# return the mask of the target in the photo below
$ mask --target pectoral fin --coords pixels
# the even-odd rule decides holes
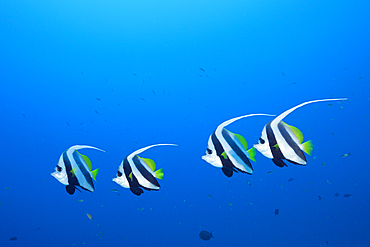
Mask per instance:
[[[224,157],[224,159],[228,159],[225,151],[220,155]]]
[[[70,172],[72,175],[73,178],[75,176],[75,172],[77,168],[78,167],[74,167]]]

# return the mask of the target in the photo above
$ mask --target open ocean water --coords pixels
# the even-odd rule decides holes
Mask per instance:
[[[61,246],[289,246],[370,246],[369,224],[370,156],[370,28],[369,1],[238,0],[232,1],[183,0],[161,1],[102,0],[47,1],[1,0],[0,5],[0,139],[0,246]],[[304,166],[287,163],[288,167],[280,168],[257,151],[253,174],[236,173],[230,178],[200,158],[205,154],[209,137],[219,124],[234,117],[255,113],[278,114],[303,102],[327,98],[349,98],[345,101],[322,102],[306,105],[289,114],[284,121],[299,128],[306,139],[313,141],[313,152]],[[145,191],[139,197],[112,181],[122,160],[134,150],[157,143],[175,143],[178,147],[156,147],[142,153],[141,157],[153,159],[165,173],[159,191]],[[89,149],[80,150],[92,160],[93,169],[100,168],[94,192],[84,191],[69,195],[63,185],[51,175],[62,153],[72,145],[89,145],[103,149],[105,153]],[[229,125],[226,129],[244,136],[250,147],[258,142],[263,128],[273,117],[258,116],[239,120]],[[203,230],[211,232],[214,238],[203,240],[198,235]]]

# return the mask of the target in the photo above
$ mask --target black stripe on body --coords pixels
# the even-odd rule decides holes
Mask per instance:
[[[123,169],[127,180],[129,184],[130,188],[132,187],[136,188],[140,186],[140,185],[137,180],[133,173],[130,165],[127,159],[127,157],[125,157],[123,164]],[[131,181],[130,175],[132,173],[132,179]]]
[[[224,148],[222,146],[220,142],[216,136],[215,132],[214,131],[211,137],[212,141],[212,142],[215,148],[216,152],[216,154],[220,159],[223,166],[223,169],[228,169],[232,171],[234,170],[234,167],[232,163],[229,159],[225,159],[221,154],[224,152]],[[227,176],[230,177],[233,175],[229,173],[228,174]]]
[[[282,136],[290,147],[294,150],[295,154],[301,158],[302,160],[307,161],[305,155],[297,144],[292,138],[286,129],[287,126],[281,122],[278,124],[278,128]],[[294,163],[296,164],[297,163],[288,159],[287,159],[289,162]]]
[[[222,135],[231,148],[242,161],[253,170],[252,166],[247,156],[246,155],[235,142],[230,135],[230,132],[229,132],[225,129],[222,130]],[[249,173],[248,172],[241,170],[234,165],[235,169],[236,169],[241,172],[245,173]]]
[[[77,151],[74,151],[72,155],[78,167],[81,171],[83,175],[85,180],[89,183],[94,190],[95,190],[93,182],[91,176],[89,172],[84,165],[83,161],[82,160],[81,161],[82,157]],[[78,185],[82,188],[89,191],[89,190],[80,185]],[[76,177],[75,175],[74,177]]]
[[[136,154],[133,158],[133,160],[134,164],[143,177],[147,180],[154,185],[158,187],[160,187],[160,186],[158,182],[154,176],[142,165],[141,161],[137,155]],[[149,190],[153,190],[154,189],[148,188],[147,188],[141,185],[142,188]],[[155,190],[157,190],[156,188]]]
[[[67,152],[64,152],[63,155],[63,162],[65,166],[66,170],[66,172],[68,179],[68,184],[74,186],[80,186],[76,177],[77,176],[73,176],[72,172],[71,174],[72,167],[71,163],[68,157]]]
[[[129,184],[130,191],[134,194],[138,196],[140,196],[143,192],[143,190],[139,187],[143,187],[138,183],[137,179],[132,172],[131,166],[130,165],[127,159],[127,157],[126,156],[123,162],[123,168],[124,174]],[[131,181],[130,175],[131,174],[132,179]]]
[[[266,126],[266,131],[267,137],[269,144],[269,145],[273,158],[278,160],[285,159],[285,158],[279,148],[274,147],[277,143],[275,136],[271,127],[271,120]]]

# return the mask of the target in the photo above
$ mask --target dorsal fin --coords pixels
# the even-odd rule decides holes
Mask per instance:
[[[317,102],[330,101],[347,100],[347,98],[340,98],[336,99],[326,99],[318,100],[308,101],[300,104],[287,110],[278,116],[273,120],[271,124],[276,124],[276,125],[284,118],[289,114],[295,110],[296,109],[308,104]]]
[[[153,147],[160,146],[177,146],[177,144],[154,144],[156,145],[151,145],[137,150],[130,154],[128,157],[132,157],[131,158],[140,153],[145,151],[145,150],[149,149]]]
[[[92,165],[91,161],[87,156],[82,154],[76,150],[77,153],[82,156],[83,159],[87,165],[90,171],[92,171]]]
[[[244,147],[244,151],[247,151],[248,147],[248,146],[247,142],[243,136],[235,133],[234,134],[239,141],[243,146]]]
[[[148,158],[143,158],[139,156],[138,157],[146,163],[150,168],[153,172],[154,172],[156,168],[156,164],[155,163],[152,159]]]
[[[244,118],[254,116],[275,116],[277,115],[263,114],[247,114],[249,115],[245,115],[233,118],[226,121],[220,124],[217,128],[218,129],[222,128],[221,129],[234,122],[242,118]]]
[[[303,135],[301,131],[297,128],[291,125],[289,125],[284,122],[281,122],[289,128],[298,139],[300,144],[302,143],[304,138],[303,139]]]

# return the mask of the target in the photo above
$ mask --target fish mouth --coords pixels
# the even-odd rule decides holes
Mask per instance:
[[[253,147],[257,149],[259,152],[260,148],[260,144],[253,144]]]
[[[204,155],[200,157],[202,158],[202,159],[211,164],[214,162],[214,159],[211,159],[213,158],[207,155]]]

